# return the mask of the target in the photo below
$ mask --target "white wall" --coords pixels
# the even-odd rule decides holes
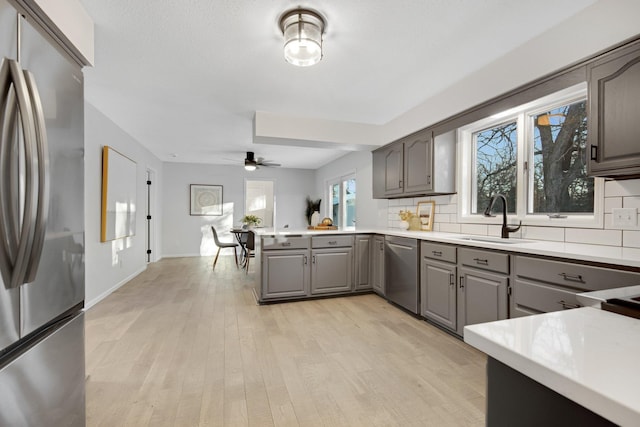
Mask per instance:
[[[315,171],[315,181],[316,189],[312,199],[322,198],[321,216],[330,216],[327,183],[331,180],[354,173],[356,174],[356,223],[358,228],[387,227],[387,200],[372,199],[372,153],[367,151],[359,151],[350,153],[322,167]]]
[[[162,163],[158,159],[93,106],[85,101],[85,225],[86,283],[85,287],[86,297],[86,306],[90,307],[146,268],[146,171],[148,167],[154,169],[158,178],[154,184],[160,188],[162,184]],[[127,239],[120,239],[113,242],[100,243],[102,168],[102,148],[105,144],[112,147],[137,163],[137,182],[131,184],[136,186],[137,198],[136,235]],[[162,211],[156,207],[154,217],[158,226],[162,221]],[[161,191],[157,191],[156,206],[161,206]],[[156,233],[157,248],[161,247],[161,233]]]
[[[246,172],[242,166],[228,166],[180,163],[165,163],[163,171],[163,224],[161,232],[163,239],[162,256],[209,256],[215,253],[216,248],[212,240],[210,226],[215,225],[221,241],[232,241],[229,231],[234,225],[239,225],[244,212],[244,178],[259,179],[273,179],[275,183],[276,215],[276,228],[281,228],[287,223],[292,230],[306,227],[305,210],[305,199],[307,195],[314,196],[314,171],[298,169],[261,168],[253,172]],[[223,216],[190,216],[190,184],[223,185]]]

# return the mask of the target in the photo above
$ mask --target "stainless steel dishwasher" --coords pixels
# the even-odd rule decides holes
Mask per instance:
[[[392,302],[416,314],[419,314],[419,248],[417,239],[392,236],[385,236],[385,290],[387,299]]]

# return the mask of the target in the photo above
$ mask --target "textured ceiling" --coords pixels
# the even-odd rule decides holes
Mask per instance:
[[[219,164],[241,164],[245,151],[255,151],[257,156],[281,163],[285,167],[316,168],[346,153],[332,148],[314,148],[256,144],[252,142],[252,120],[256,110],[291,116],[382,125],[424,102],[430,97],[592,4],[596,0],[392,0],[325,0],[321,2],[281,0],[81,0],[95,22],[96,48],[94,68],[85,70],[85,96],[89,102],[162,160]],[[298,6],[309,7],[319,11],[327,20],[323,60],[315,67],[299,68],[284,62],[277,18],[284,12]]]

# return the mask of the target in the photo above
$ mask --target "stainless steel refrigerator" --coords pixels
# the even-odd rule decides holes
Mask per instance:
[[[84,186],[83,78],[81,69],[39,26],[19,17],[12,5],[5,0],[0,0],[0,322],[0,426],[85,426],[84,305]]]

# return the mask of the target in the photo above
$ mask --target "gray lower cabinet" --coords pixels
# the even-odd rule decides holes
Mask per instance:
[[[382,296],[385,296],[385,288],[384,284],[385,278],[385,266],[384,261],[385,257],[384,252],[384,236],[378,235],[373,236],[373,245],[371,249],[371,281],[374,292]]]
[[[312,250],[311,289],[311,295],[330,293],[347,292],[352,290],[353,276],[352,272],[353,256],[353,249],[350,247],[346,248],[316,249]]]
[[[354,262],[355,270],[355,290],[370,290],[373,286],[371,278],[371,249],[373,237],[370,235],[355,235],[355,258]]]
[[[457,333],[462,336],[464,326],[473,324],[505,319],[508,317],[509,267],[509,254],[477,249],[459,248],[458,253],[459,257],[457,303]]]
[[[510,304],[510,317],[517,317],[580,307],[576,293],[601,290],[640,284],[640,274],[638,273],[556,260],[517,255],[514,259],[514,281]]]
[[[297,297],[303,297],[309,295],[310,290],[309,283],[309,250],[280,250],[278,251],[263,251],[262,256],[262,298],[267,299]]]
[[[456,279],[457,275],[456,256],[456,246],[422,242],[421,247],[421,315],[430,320],[453,331],[456,331],[457,321],[457,296]]]

